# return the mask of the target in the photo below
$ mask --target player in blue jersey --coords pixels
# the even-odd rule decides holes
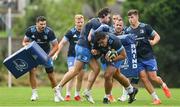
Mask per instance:
[[[87,62],[92,70],[89,75],[88,78],[87,88],[83,93],[83,95],[89,102],[94,103],[95,103],[91,95],[91,89],[95,80],[98,75],[100,71],[99,64],[98,62],[91,53],[91,49],[93,46],[91,45],[93,45],[91,41],[93,32],[97,30],[103,24],[105,24],[109,22],[110,20],[110,11],[108,8],[104,8],[98,12],[98,18],[94,18],[87,22],[83,28],[79,39],[77,44],[75,47],[76,57],[74,66],[74,70],[66,73],[60,82],[57,86],[58,87],[60,87],[60,89],[70,80],[80,73],[80,72],[83,68],[83,67]]]
[[[32,26],[29,27],[26,31],[25,36],[22,42],[23,46],[27,45],[28,44],[33,41],[37,42],[43,50],[47,53],[49,58],[47,63],[44,66],[46,71],[48,75],[48,77],[51,83],[51,87],[54,88],[55,94],[54,100],[55,102],[60,99],[60,100],[64,100],[63,99],[59,91],[59,88],[55,88],[55,87],[57,84],[54,74],[53,61],[52,62],[51,58],[54,54],[58,48],[58,42],[52,29],[46,26],[46,18],[43,16],[38,16],[36,19],[36,25]],[[36,68],[33,68],[30,72],[30,82],[32,90],[32,93],[31,100],[34,101],[38,99],[37,87],[36,74]],[[49,47],[53,46],[52,47],[52,48]]]
[[[129,95],[129,99],[128,103],[132,103],[135,99],[134,100],[136,93],[137,95],[138,90],[135,88],[133,88],[128,79],[123,75],[120,72],[116,73],[114,73],[118,70],[122,63],[122,59],[123,61],[126,57],[126,53],[124,48],[121,43],[121,40],[113,34],[111,33],[101,32],[97,32],[94,38],[95,40],[94,39],[95,44],[97,44],[95,49],[93,50],[97,52],[95,53],[98,54],[98,53],[102,55],[101,60],[105,65],[105,74],[104,72],[105,84],[104,82],[105,92],[106,94],[102,102],[106,104],[109,103],[109,96],[111,95],[112,85],[112,80],[114,76],[116,80],[125,87]]]
[[[76,14],[78,15],[75,15],[74,19],[75,23],[75,27],[71,28],[65,35],[61,41],[60,41],[58,50],[57,51],[52,58],[55,59],[56,59],[58,55],[62,49],[65,44],[69,43],[68,53],[67,62],[68,66],[68,70],[69,72],[73,70],[74,69],[75,53],[75,46],[80,36],[80,33],[84,24],[84,16],[80,14]],[[80,101],[81,100],[80,93],[81,86],[84,72],[82,70],[78,75],[76,79],[76,86],[74,99],[77,101]],[[71,90],[75,79],[73,79],[69,81],[66,85],[66,94],[65,101],[70,101],[71,99]]]
[[[130,34],[135,34],[136,36],[136,45],[137,53],[138,65],[138,69],[140,69],[140,77],[146,88],[150,95],[151,94],[153,98],[153,104],[161,104],[161,102],[156,93],[155,92],[154,88],[149,80],[149,79],[158,84],[161,86],[166,96],[169,98],[171,97],[171,94],[167,86],[159,76],[157,76],[157,72],[158,68],[157,67],[157,63],[153,51],[152,47],[158,43],[160,39],[160,37],[158,33],[149,25],[144,23],[139,22],[139,15],[138,10],[134,9],[128,11],[128,17],[130,25],[127,29],[126,32]]]

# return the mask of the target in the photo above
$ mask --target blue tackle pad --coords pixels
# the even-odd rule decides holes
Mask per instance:
[[[16,52],[11,55],[4,60],[3,63],[7,68],[13,75],[16,78],[18,78],[28,72],[33,68],[36,67],[41,64],[45,64],[48,60],[48,56],[47,55],[44,51],[37,43],[33,41],[34,42],[32,42],[26,46],[20,49]]]

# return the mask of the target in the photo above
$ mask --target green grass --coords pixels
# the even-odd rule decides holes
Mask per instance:
[[[138,100],[131,104],[129,104],[126,102],[117,102],[106,105],[102,103],[102,99],[104,95],[104,89],[102,88],[94,88],[92,92],[93,92],[93,96],[96,103],[95,104],[91,104],[86,101],[80,102],[73,101],[67,102],[61,102],[57,103],[53,102],[53,94],[54,94],[51,88],[47,87],[39,87],[39,89],[38,90],[40,99],[37,101],[33,101],[35,102],[30,101],[31,91],[30,87],[16,87],[10,88],[4,87],[0,87],[0,106],[44,106],[84,106],[122,106],[138,106],[136,107],[144,106],[142,107],[155,106],[151,104],[151,96],[148,94],[147,93],[145,89],[141,88],[140,87],[139,92],[136,98]],[[169,107],[176,106],[180,106],[180,89],[171,89],[171,92],[173,97],[169,99],[165,97],[161,89],[156,89],[157,92],[159,96],[162,101],[161,107],[164,106]],[[113,88],[113,95],[117,98],[119,97],[121,93],[121,89],[117,88]]]

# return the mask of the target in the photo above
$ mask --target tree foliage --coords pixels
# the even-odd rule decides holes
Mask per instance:
[[[180,8],[180,1],[178,0],[170,0],[172,1],[166,0],[140,0],[136,1],[132,0],[126,0],[125,4],[124,5],[124,15],[127,16],[127,11],[130,9],[134,8],[139,10],[141,17],[141,21],[145,21],[144,22],[149,24],[160,34],[161,38],[160,43],[156,46],[154,48],[155,53],[157,57],[158,62],[159,70],[158,74],[162,76],[163,79],[167,82],[169,86],[174,87],[179,87],[180,85],[180,79],[178,79],[180,75],[180,67],[179,69],[180,63],[180,45],[178,45],[180,40],[180,30],[179,32],[180,26],[180,14],[179,16]]]
[[[76,0],[33,0],[33,1],[26,9],[26,11],[25,16],[18,19],[14,21],[14,28],[15,35],[20,36],[22,36],[23,35],[25,30],[28,26],[33,25],[35,24],[35,20],[37,16],[42,15],[46,16],[48,24],[55,32],[57,36],[61,37],[65,34],[68,29],[74,25],[74,15],[77,14],[81,14],[82,12],[81,7],[82,9],[82,0],[79,0],[79,2],[76,2]],[[19,29],[19,26],[21,26],[21,29]]]

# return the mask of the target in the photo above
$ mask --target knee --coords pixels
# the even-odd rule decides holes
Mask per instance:
[[[53,67],[49,67],[51,68],[45,68],[47,74],[48,73],[52,73],[54,71]]]
[[[111,78],[112,77],[108,74],[105,74],[104,77],[105,80],[110,80]]]
[[[147,76],[141,75],[140,78],[143,83],[147,83],[149,81]]]
[[[149,77],[151,81],[157,81],[159,77],[157,76],[151,76]]]
[[[93,71],[97,74],[99,74],[100,70],[99,66],[94,67],[94,70]]]

